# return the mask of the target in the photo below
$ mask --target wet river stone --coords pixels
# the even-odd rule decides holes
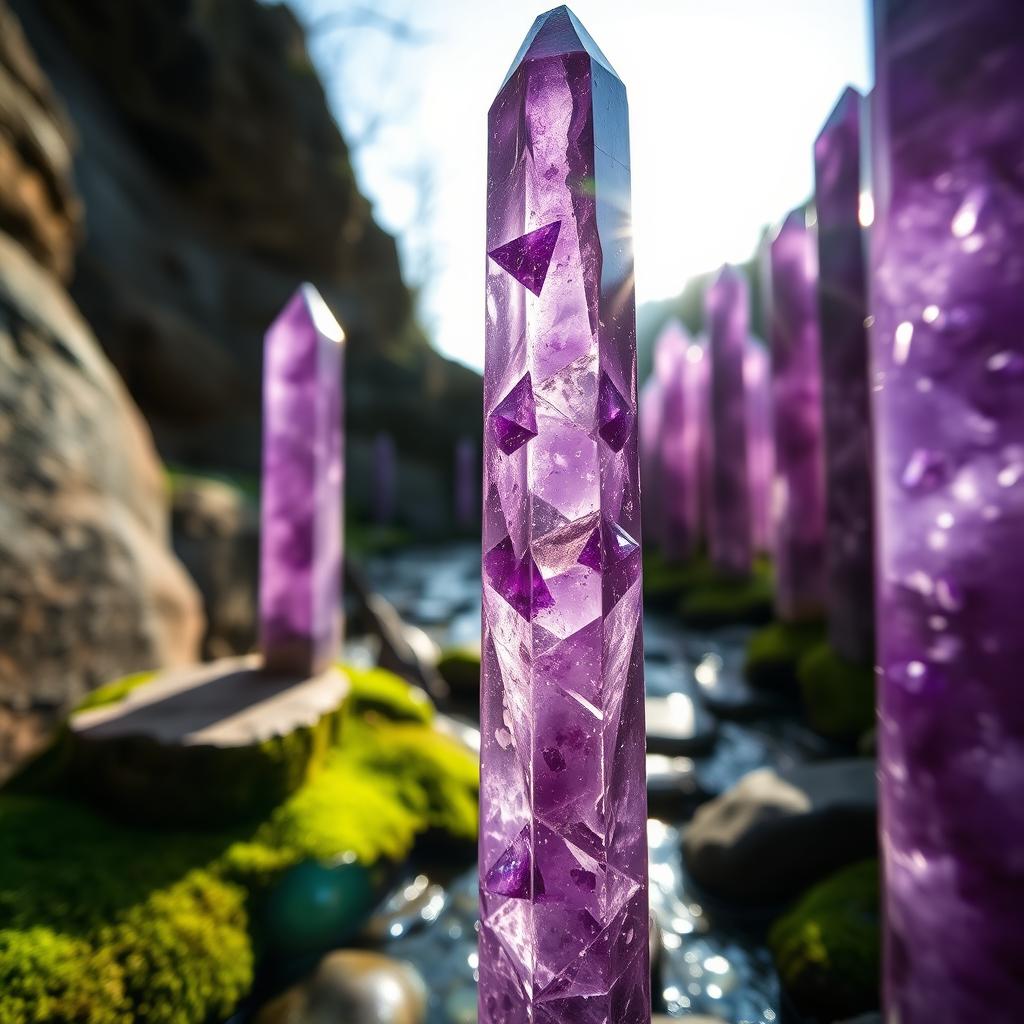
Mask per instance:
[[[377,953],[357,950],[341,950],[326,955],[310,976],[265,1006],[255,1018],[255,1024],[423,1024],[426,1020],[427,992],[422,978],[411,965]]]
[[[735,786],[698,809],[683,838],[683,857],[693,881],[710,896],[746,904],[770,905],[785,902],[825,876],[850,863],[873,856],[876,851],[877,799],[874,761],[864,758],[800,765],[781,773],[764,767],[746,774]]]

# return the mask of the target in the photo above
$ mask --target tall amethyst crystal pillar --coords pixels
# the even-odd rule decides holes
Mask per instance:
[[[260,642],[267,671],[307,676],[323,671],[340,653],[341,623],[342,506],[341,501],[343,474],[342,409],[343,332],[315,288],[307,283],[299,289],[267,331],[264,344],[263,451],[261,501]]]
[[[478,447],[471,437],[462,437],[457,442],[455,452],[455,508],[457,525],[465,529],[479,519],[479,462]]]
[[[861,95],[847,87],[817,139],[814,146],[819,276],[818,280],[825,443],[828,631],[833,650],[850,662],[868,665],[874,663],[874,584],[872,484],[866,284],[863,232],[860,222],[861,180]]]
[[[650,1017],[639,489],[637,450],[635,321],[630,224],[628,119],[624,86],[577,19],[564,6],[538,17],[489,112],[486,309],[483,621],[481,728],[479,1020],[484,1024],[640,1024]]]
[[[817,319],[815,242],[805,223],[805,212],[801,206],[788,214],[770,248],[772,297],[770,302],[775,450],[775,478],[772,507],[775,521],[776,613],[782,621],[797,621],[817,617],[823,611],[825,580],[825,514],[819,325]]]
[[[705,298],[705,318],[709,339],[710,363],[710,410],[712,459],[710,484],[709,535],[710,557],[716,568],[727,575],[747,576],[752,566],[752,539],[747,446],[747,415],[744,370],[749,321],[749,297],[746,279],[734,268],[726,264],[708,288]]]
[[[886,922],[885,977],[886,1019],[904,1024],[952,1024],[969,1021],[1009,1024],[1019,1018],[1024,997],[1024,710],[1020,684],[1024,653],[1024,219],[1024,24],[1018,0],[933,0],[929,4],[875,2],[876,84],[871,108],[875,221],[871,241],[871,336],[878,528],[878,658],[880,666],[880,753]]]
[[[392,435],[386,432],[380,432],[374,438],[372,475],[373,481],[373,510],[375,523],[380,526],[390,525],[394,519],[397,476],[395,443]]]
[[[755,551],[763,553],[771,550],[772,540],[771,495],[774,475],[774,451],[770,363],[766,349],[760,341],[748,338],[744,363],[744,378],[746,395],[748,484],[750,497],[751,541]]]
[[[661,379],[662,400],[659,443],[659,496],[661,504],[660,530],[661,552],[670,562],[695,555],[699,538],[700,498],[698,487],[699,398],[694,359],[702,355],[681,323],[673,319],[665,327],[657,342],[658,371]]]

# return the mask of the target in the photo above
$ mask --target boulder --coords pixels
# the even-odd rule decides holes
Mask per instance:
[[[326,955],[308,978],[263,1007],[255,1018],[255,1024],[387,1024],[425,1024],[427,1009],[427,990],[422,978],[411,965],[374,952],[355,950],[339,950]]]
[[[207,625],[203,643],[203,657],[212,659],[245,653],[253,649],[257,640],[257,607],[259,560],[259,522],[257,504],[244,490],[223,480],[189,474],[174,474],[172,486],[172,531],[174,550],[196,583],[202,596]]]
[[[65,706],[105,680],[133,671],[188,662],[196,658],[203,625],[199,594],[169,547],[166,481],[147,428],[85,322],[58,282],[8,236],[0,234],[0,634],[5,638],[0,656],[0,698]]]
[[[80,237],[82,210],[72,179],[72,127],[26,40],[19,22],[4,0],[0,0],[0,228],[14,237],[38,262],[62,278],[69,276],[75,247]]]
[[[836,1022],[874,1010],[879,1006],[881,943],[879,874],[878,860],[868,860],[848,867],[815,886],[785,915],[772,926],[768,939],[787,1001],[803,1019],[824,1022]]]
[[[684,861],[692,880],[710,897],[751,906],[785,903],[822,878],[844,866],[874,855],[877,848],[877,795],[874,760],[864,758],[839,760],[799,765],[781,774],[767,767],[750,772],[726,792],[698,809],[683,838]]]

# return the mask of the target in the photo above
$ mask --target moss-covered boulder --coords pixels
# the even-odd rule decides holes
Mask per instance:
[[[795,693],[798,689],[797,678],[798,668],[804,656],[824,639],[824,625],[819,621],[795,623],[773,622],[752,635],[748,642],[744,667],[745,676],[752,685],[761,689]]]
[[[867,734],[875,724],[875,674],[872,666],[853,664],[840,657],[828,644],[823,642],[817,645],[804,655],[799,664],[797,675],[808,720],[815,730],[830,738],[853,741]]]
[[[475,756],[431,728],[429,707],[398,679],[380,671],[350,672],[351,692],[341,711],[342,726],[317,772],[293,794],[258,819],[243,824],[195,829],[140,827],[111,820],[67,795],[0,792],[0,1024],[36,1021],[51,1024],[201,1024],[226,1018],[251,988],[256,962],[332,944],[369,911],[386,866],[405,858],[419,838],[443,833],[450,856],[461,848],[471,858],[477,822],[477,768]],[[314,903],[318,907],[312,930],[303,926]],[[340,872],[362,871],[360,887]],[[333,906],[322,906],[327,886]]]
[[[774,924],[769,935],[769,942],[784,989],[796,1009],[809,1020],[828,1022],[844,1019],[876,1008],[879,1004],[880,943],[879,878],[878,861],[871,860],[852,865],[811,889],[793,909]]]
[[[667,561],[658,552],[646,551],[643,558],[643,580],[644,600],[651,607],[671,608],[676,605],[683,596],[694,588],[712,583],[715,578],[715,572],[706,557],[698,556],[684,562]]]

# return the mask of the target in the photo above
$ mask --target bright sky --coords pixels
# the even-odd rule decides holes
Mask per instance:
[[[777,220],[812,191],[811,142],[846,83],[865,88],[869,82],[867,0],[577,0],[571,6],[626,83],[630,105],[637,302],[675,295],[690,276],[751,254],[763,225]],[[483,283],[487,109],[540,6],[535,0],[292,0],[307,24],[339,11],[338,26],[356,10],[390,18],[417,34],[417,42],[400,42],[378,27],[320,29],[310,45],[353,153],[360,187],[372,200],[378,220],[398,237],[406,278],[420,289],[420,317],[440,351],[477,368],[482,365]]]

